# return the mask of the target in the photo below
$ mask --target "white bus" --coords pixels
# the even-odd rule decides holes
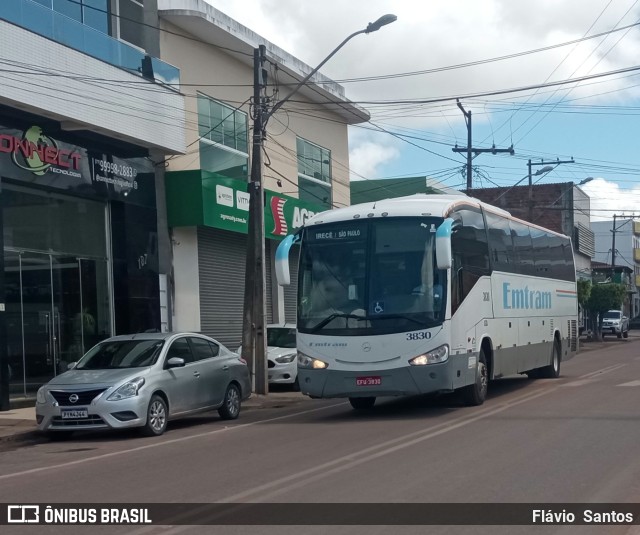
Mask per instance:
[[[561,362],[574,356],[578,348],[577,316],[578,312],[574,262],[570,238],[515,218],[507,212],[470,197],[420,194],[348,207],[318,214],[308,220],[298,234],[285,238],[276,253],[276,272],[280,285],[289,284],[289,250],[294,243],[300,243],[297,328],[298,374],[301,392],[314,398],[348,397],[354,409],[371,408],[379,396],[405,396],[462,389],[465,402],[471,406],[484,403],[489,380],[524,372],[531,377],[558,378]]]

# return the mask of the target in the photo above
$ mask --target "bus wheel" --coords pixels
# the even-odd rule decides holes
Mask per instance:
[[[476,379],[474,383],[463,388],[462,391],[464,403],[469,406],[477,406],[482,405],[486,398],[488,386],[488,368],[486,362],[486,358],[483,350],[481,350],[478,359],[476,371]]]
[[[350,397],[349,401],[353,409],[359,410],[363,410],[370,409],[375,405],[376,397]]]
[[[560,350],[560,346],[558,342],[554,342],[552,359],[551,364],[545,367],[539,369],[539,377],[544,378],[558,378],[560,374],[560,365],[561,361]]]

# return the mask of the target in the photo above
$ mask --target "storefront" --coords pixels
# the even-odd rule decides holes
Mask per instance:
[[[4,276],[4,318],[6,355],[11,395],[27,396],[52,377],[64,371],[96,342],[112,335],[160,329],[160,314],[154,169],[144,149],[93,133],[63,130],[62,124],[14,110],[4,109],[0,111],[0,219],[3,225],[0,269]]]
[[[214,337],[232,349],[237,348],[241,341],[249,198],[247,191],[247,183],[198,170],[167,173],[166,186],[168,219],[173,235],[175,325],[178,330],[199,331]],[[265,197],[266,323],[296,322],[297,250],[293,248],[291,254],[292,284],[283,288],[276,284],[273,268],[276,248],[280,240],[300,227],[308,217],[323,210],[322,208],[273,191],[267,191]]]

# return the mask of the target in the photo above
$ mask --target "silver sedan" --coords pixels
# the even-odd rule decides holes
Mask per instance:
[[[68,371],[56,377],[37,391],[36,416],[38,428],[56,438],[67,435],[76,430],[112,429],[140,427],[144,434],[152,436],[164,433],[168,420],[202,411],[217,409],[221,419],[235,419],[240,414],[241,401],[251,396],[251,384],[248,368],[245,361],[212,338],[192,333],[146,333],[112,337],[96,345]]]

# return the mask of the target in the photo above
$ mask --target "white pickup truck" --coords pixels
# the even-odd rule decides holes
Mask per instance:
[[[624,315],[622,311],[616,310],[610,310],[603,315],[602,335],[604,339],[606,334],[616,334],[618,338],[628,338],[629,330],[629,321],[628,317]]]

